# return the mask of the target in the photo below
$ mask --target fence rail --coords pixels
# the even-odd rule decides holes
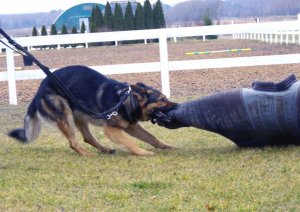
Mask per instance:
[[[239,39],[258,40],[264,42],[266,42],[272,44],[287,44],[285,45],[292,44],[296,44],[300,45],[300,31],[299,27],[295,27],[295,28],[288,26],[289,29],[285,28],[286,29],[273,28],[269,28],[263,29],[259,28],[254,30],[254,29],[247,30],[243,32],[239,33],[233,35],[233,39]],[[298,14],[298,23],[300,23],[300,14]]]
[[[211,68],[220,68],[265,65],[279,64],[300,63],[300,54],[295,54],[251,57],[233,58],[226,58],[199,60],[177,61],[169,61],[167,44],[168,38],[188,37],[199,36],[204,37],[208,35],[232,35],[234,40],[238,38],[238,35],[245,35],[248,33],[265,33],[270,32],[274,33],[285,32],[300,32],[300,20],[296,21],[275,22],[261,23],[238,24],[177,28],[130,31],[97,33],[58,35],[31,37],[25,37],[15,38],[16,41],[29,49],[34,46],[47,45],[82,44],[83,42],[87,48],[89,43],[100,42],[108,42],[113,41],[117,43],[119,41],[140,40],[153,39],[159,39],[160,58],[159,62],[146,63],[124,64],[100,66],[91,67],[104,74],[121,74],[151,72],[161,72],[162,92],[170,97],[169,71],[184,70],[195,70]],[[16,80],[43,79],[45,76],[41,70],[15,71],[13,51],[6,49],[7,72],[0,72],[0,81],[8,81],[9,93],[9,104],[17,104],[16,85]]]
[[[292,44],[296,44],[300,45],[300,31],[298,30],[294,31],[284,32],[275,32],[255,33],[242,33],[234,35],[234,39],[239,39],[258,40],[264,42],[266,42],[272,44],[287,44],[285,45]]]

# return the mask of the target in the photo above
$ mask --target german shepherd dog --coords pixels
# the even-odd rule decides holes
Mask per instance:
[[[176,103],[171,102],[160,92],[141,83],[131,85],[131,93],[126,100],[120,107],[117,115],[108,120],[98,119],[93,118],[83,111],[57,91],[53,84],[47,76],[41,83],[39,88],[28,108],[24,121],[24,128],[11,131],[9,135],[23,143],[29,143],[37,138],[40,130],[40,118],[54,122],[69,142],[69,146],[74,150],[81,155],[90,155],[90,153],[80,146],[75,137],[76,126],[83,136],[85,142],[98,149],[100,152],[112,154],[115,150],[106,147],[99,143],[89,130],[89,124],[100,126],[104,127],[104,133],[110,140],[126,149],[133,154],[142,156],[154,154],[153,152],[138,147],[132,140],[130,136],[137,138],[157,148],[164,149],[173,149],[174,147],[160,141],[154,136],[140,126],[138,121],[147,121],[153,119],[152,114],[156,109],[176,107]],[[84,66],[68,66],[55,71],[54,74],[76,97],[79,102],[95,112],[100,113],[109,109],[116,105],[119,101],[122,94],[128,90],[128,85],[106,77],[92,69]]]

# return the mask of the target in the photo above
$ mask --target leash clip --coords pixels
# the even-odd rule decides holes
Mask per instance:
[[[114,111],[109,114],[106,115],[106,119],[109,120],[114,116],[117,116],[118,114],[118,109]],[[128,89],[125,93],[125,95],[129,95],[130,94],[132,90],[130,86],[128,86]]]
[[[125,94],[128,95],[130,94],[132,89],[131,88],[129,85],[127,92],[126,90]]]
[[[118,111],[117,110],[115,111],[111,112],[113,113],[107,114],[107,119],[110,120],[113,116],[117,116],[118,115]]]

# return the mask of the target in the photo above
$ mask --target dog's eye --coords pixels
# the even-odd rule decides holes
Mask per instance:
[[[160,97],[161,101],[169,101],[167,97],[165,95],[161,95]]]
[[[149,99],[153,100],[157,100],[160,98],[156,95],[158,94],[152,93],[149,95]]]

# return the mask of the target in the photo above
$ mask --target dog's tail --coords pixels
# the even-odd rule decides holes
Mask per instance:
[[[28,108],[27,113],[24,119],[24,127],[20,129],[16,129],[11,131],[9,134],[9,136],[14,138],[21,142],[22,143],[29,143],[33,141],[38,137],[40,130],[41,124],[39,118],[38,119],[37,109],[33,100],[32,102]]]

